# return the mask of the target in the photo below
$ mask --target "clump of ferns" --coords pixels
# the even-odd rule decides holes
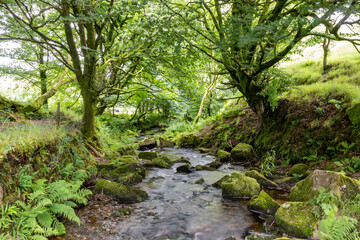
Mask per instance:
[[[47,239],[47,237],[65,234],[65,228],[62,222],[57,219],[61,216],[66,219],[74,222],[80,225],[81,221],[73,209],[79,205],[87,205],[87,198],[91,193],[91,191],[87,189],[81,189],[83,181],[72,181],[68,182],[61,180],[54,182],[48,183],[46,179],[38,179],[32,186],[32,191],[28,196],[26,201],[16,201],[12,208],[11,207],[12,212],[7,214],[2,213],[2,217],[0,220],[0,233],[5,232],[0,237],[6,238],[8,237],[24,239],[40,240]],[[9,206],[7,206],[7,210],[9,211]],[[2,224],[6,222],[9,224]]]

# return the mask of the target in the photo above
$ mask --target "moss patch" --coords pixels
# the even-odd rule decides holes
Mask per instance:
[[[147,193],[139,189],[123,185],[123,184],[112,182],[110,182],[104,179],[99,179],[96,183],[94,190],[95,193],[103,193],[112,197],[118,201],[122,203],[134,203],[143,201],[147,199],[148,199],[148,197]]]
[[[287,174],[289,176],[294,176],[294,174],[301,175],[305,175],[305,174],[309,167],[305,164],[301,163],[294,165]]]
[[[312,212],[312,207],[309,203],[305,202],[289,202],[282,204],[275,214],[275,218],[280,231],[294,237],[307,238],[312,236],[317,221],[315,217]]]
[[[177,142],[177,146],[179,147],[186,148],[196,148],[201,142],[202,141],[199,136],[197,136],[191,133],[181,135]]]
[[[346,113],[348,116],[350,120],[353,125],[360,125],[360,103],[356,103],[358,104],[355,104],[351,107],[348,109],[347,109]]]
[[[260,186],[255,179],[248,177],[243,174],[235,172],[234,172],[228,177],[224,178],[221,184],[222,194],[223,198],[238,199],[247,199],[252,197],[253,196],[258,194],[260,190]]]
[[[280,187],[274,182],[268,179],[263,175],[257,171],[255,170],[250,170],[252,171],[248,171],[244,174],[247,176],[256,179],[257,182],[263,187],[269,188],[272,189],[279,189]]]
[[[228,152],[223,150],[219,150],[217,153],[217,157],[219,161],[224,162],[226,162],[230,161],[231,157],[231,154]]]
[[[158,157],[158,153],[156,152],[152,152],[148,151],[150,152],[140,152],[138,156],[141,159],[152,160]]]
[[[254,151],[251,145],[244,143],[238,143],[231,151],[231,158],[236,161],[246,161],[251,159],[254,158]]]
[[[157,158],[156,158],[145,164],[146,167],[150,167],[165,168],[170,168],[173,164],[172,160],[168,157],[163,155]]]
[[[249,210],[252,211],[264,214],[268,214],[272,215],[276,213],[277,209],[279,208],[279,204],[269,196],[266,192],[262,191],[261,191],[259,195],[252,198],[251,199],[248,206]]]
[[[307,201],[311,200],[315,196],[316,196],[320,193],[319,189],[323,188],[327,191],[331,190],[343,200],[352,200],[360,191],[360,183],[352,178],[347,177],[340,173],[328,171],[319,170],[315,170],[305,179],[299,182],[291,189],[290,196],[290,201]]]

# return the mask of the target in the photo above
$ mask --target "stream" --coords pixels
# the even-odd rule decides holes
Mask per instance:
[[[247,210],[247,201],[230,201],[222,199],[221,190],[210,186],[225,175],[236,171],[244,173],[245,169],[240,166],[225,164],[216,171],[198,171],[190,173],[177,173],[175,169],[185,163],[175,163],[171,169],[161,169],[155,168],[150,170],[143,182],[135,186],[147,192],[149,196],[149,200],[136,204],[122,205],[104,196],[96,197],[85,207],[77,211],[83,223],[80,227],[73,225],[67,228],[67,235],[60,239],[106,239],[111,240],[115,239],[132,240],[172,239],[183,240],[222,240],[233,235],[237,239],[244,239],[247,234],[260,228],[256,216]],[[182,149],[166,148],[159,150],[159,154],[164,154],[174,160],[182,156],[190,160],[192,166],[205,165],[216,160],[213,156],[205,155],[190,149]],[[129,207],[133,210],[130,215],[121,218],[110,215],[118,207]],[[205,183],[199,184],[194,183],[202,177]]]

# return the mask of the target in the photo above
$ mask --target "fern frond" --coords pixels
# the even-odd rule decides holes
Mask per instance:
[[[34,235],[30,237],[30,240],[48,240],[48,238],[41,235]]]
[[[46,228],[50,228],[52,226],[53,218],[51,214],[47,211],[45,211],[37,215],[37,219],[39,224],[43,227]]]
[[[72,221],[76,222],[79,226],[81,224],[81,220],[80,219],[75,213],[74,209],[69,206],[68,206],[64,204],[55,203],[48,207],[54,214],[60,214],[62,215],[69,220]]]

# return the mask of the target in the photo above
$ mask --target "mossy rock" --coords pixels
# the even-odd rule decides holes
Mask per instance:
[[[327,191],[331,190],[339,197],[344,201],[348,200],[352,200],[360,191],[360,184],[357,180],[347,177],[340,173],[330,171],[318,170],[314,170],[308,177],[303,180],[299,182],[291,189],[290,196],[290,201],[309,201],[315,196],[319,195],[321,187]]]
[[[177,146],[179,147],[186,148],[196,148],[201,142],[202,141],[200,137],[197,136],[192,133],[189,133],[181,135],[177,142]]]
[[[154,159],[144,165],[147,167],[151,167],[164,168],[171,168],[171,167],[173,164],[172,160],[168,157],[163,155],[159,157]]]
[[[282,178],[274,180],[275,183],[282,188],[291,189],[298,181],[299,180],[294,177],[286,177]]]
[[[255,156],[255,154],[252,146],[248,144],[244,143],[238,143],[231,151],[231,157],[233,160],[238,162],[247,161],[254,158]]]
[[[353,126],[354,125],[360,125],[360,103],[356,103],[358,104],[355,104],[351,107],[346,110],[346,114],[347,114]]]
[[[122,156],[122,157],[118,159],[118,161],[123,163],[126,164],[139,164],[140,162],[134,157],[130,155],[126,155]]]
[[[131,186],[126,186],[120,183],[111,182],[107,180],[103,179],[99,179],[96,183],[95,185],[94,192],[97,193],[103,193],[112,197],[116,200],[122,203],[134,203],[143,201],[147,199],[148,199],[148,194],[145,192],[137,188],[129,187]]]
[[[303,177],[306,173],[309,167],[305,164],[304,163],[301,163],[294,165],[287,174],[289,176],[302,175]]]
[[[209,171],[216,171],[216,168],[205,165],[206,166],[202,165],[196,165],[195,167],[195,171],[204,171],[202,170]]]
[[[191,162],[189,160],[182,156],[183,157],[181,157],[178,159],[172,162],[175,163],[186,163],[191,164]]]
[[[231,154],[228,152],[223,150],[219,150],[217,153],[217,157],[220,162],[229,162],[231,159]]]
[[[144,139],[139,145],[139,150],[141,151],[155,148],[157,145],[157,141],[153,138],[149,138],[151,139]]]
[[[201,178],[197,180],[196,179],[195,184],[202,184],[206,181],[202,178]]]
[[[253,197],[253,196],[258,194],[260,190],[260,186],[256,180],[252,178],[248,177],[243,174],[235,172],[233,172],[230,176],[224,179],[221,184],[222,194],[223,198],[236,199],[247,199]]]
[[[317,219],[312,212],[312,205],[307,202],[286,202],[280,206],[275,215],[276,222],[279,228],[280,232],[292,236],[302,238],[311,238],[314,232],[314,229],[317,223]]]
[[[175,146],[175,143],[171,141],[167,140],[164,139],[160,137],[159,139],[160,147],[163,147],[170,148]]]
[[[258,196],[253,196],[249,202],[248,209],[251,211],[258,213],[265,214],[274,215],[279,207],[279,204],[269,196],[266,192],[263,191],[262,190]]]
[[[183,165],[182,165],[176,168],[177,173],[178,172],[187,173],[191,173],[193,171],[190,164],[185,164]]]
[[[212,151],[212,149],[208,148],[200,147],[195,148],[197,149],[193,149],[200,152],[201,153],[211,153]]]
[[[152,160],[159,157],[157,152],[148,151],[146,152],[140,152],[138,156],[141,159]]]
[[[247,176],[256,179],[256,181],[261,185],[259,186],[265,187],[271,189],[280,189],[280,187],[274,182],[268,179],[263,175],[257,171],[255,170],[250,170],[252,171],[248,171],[244,174]]]
[[[341,171],[341,169],[340,164],[342,163],[335,161],[329,161],[331,162],[327,162],[324,168],[324,170],[339,172]]]
[[[217,160],[215,161],[214,161],[205,165],[207,167],[218,169],[219,168],[223,165],[223,163]]]
[[[276,236],[269,236],[259,235],[253,234],[245,237],[247,238],[245,239],[250,240],[272,240],[276,239]]]
[[[134,185],[139,183],[142,182],[143,178],[139,173],[135,172],[132,172],[124,174],[118,178],[118,182],[123,184],[126,185]]]

